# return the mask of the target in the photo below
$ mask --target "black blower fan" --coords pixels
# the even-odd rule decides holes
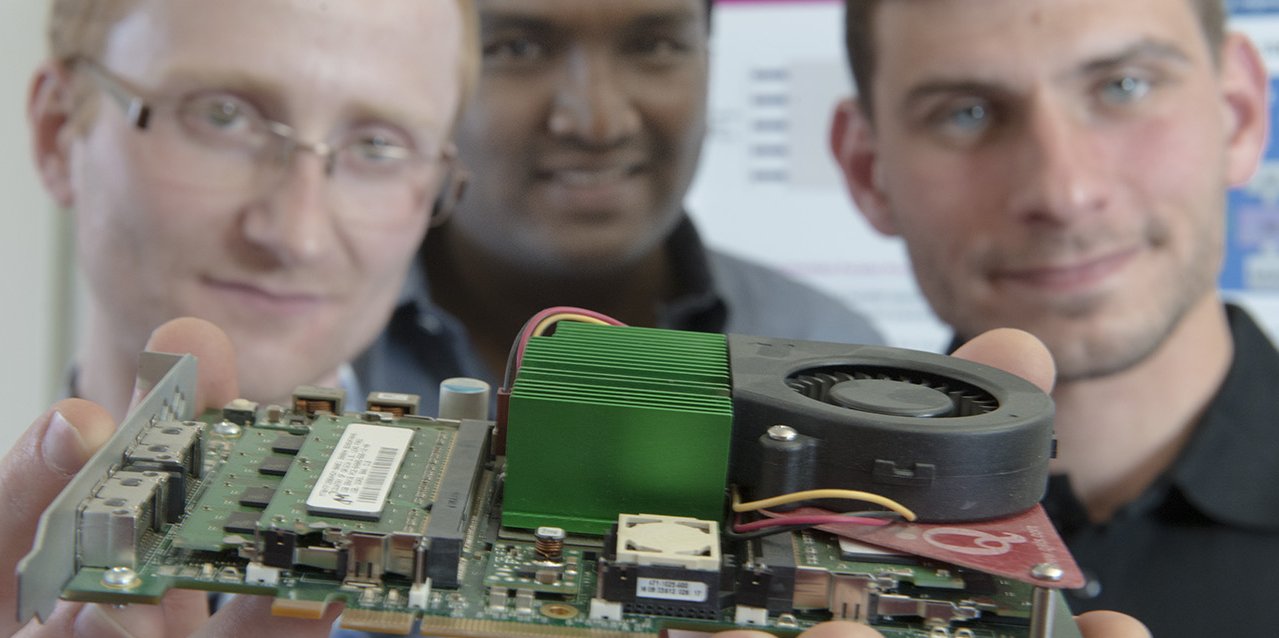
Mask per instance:
[[[731,477],[750,501],[809,489],[834,488],[861,490],[887,496],[911,508],[925,522],[966,521],[996,518],[1024,511],[1039,501],[1045,489],[1053,441],[1053,402],[1044,392],[1021,378],[987,366],[940,355],[902,349],[729,335],[734,413]],[[831,500],[816,504],[835,511],[870,508],[863,503]]]

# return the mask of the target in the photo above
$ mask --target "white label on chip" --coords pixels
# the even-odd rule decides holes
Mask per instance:
[[[637,579],[636,596],[641,597],[694,602],[706,602],[708,594],[708,586],[703,582],[641,577]]]
[[[841,555],[841,558],[847,559],[884,557],[909,556],[909,554],[876,546],[863,543],[843,537],[838,538]]]
[[[308,511],[312,513],[361,518],[379,518],[392,485],[415,433],[413,429],[358,423],[353,423],[347,426],[306,501]]]

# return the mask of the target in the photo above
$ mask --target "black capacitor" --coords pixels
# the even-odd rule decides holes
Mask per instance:
[[[751,501],[812,489],[814,485],[814,474],[817,464],[818,440],[799,433],[789,426],[778,425],[770,428],[757,439],[759,450],[759,477],[751,493],[747,495]],[[795,505],[771,508],[778,510],[794,509]]]

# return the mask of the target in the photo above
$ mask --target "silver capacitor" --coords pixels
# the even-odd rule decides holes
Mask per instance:
[[[455,377],[440,381],[438,418],[459,420],[466,419],[488,420],[491,388],[488,383],[478,379],[466,377]]]

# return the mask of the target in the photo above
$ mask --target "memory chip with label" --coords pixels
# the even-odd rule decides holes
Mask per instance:
[[[353,422],[346,428],[305,503],[310,514],[325,514],[339,517],[375,520],[380,518],[389,492],[414,435],[413,429]]]

